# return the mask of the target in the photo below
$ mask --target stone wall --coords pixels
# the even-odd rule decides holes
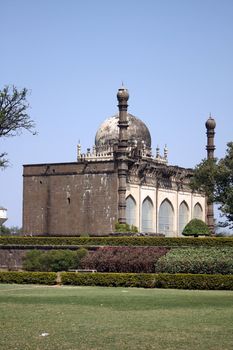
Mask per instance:
[[[22,260],[28,250],[18,249],[0,249],[0,269],[15,270],[21,269],[22,267]]]
[[[78,163],[68,163],[33,165],[24,165],[23,213],[23,232],[27,235],[55,235],[53,236],[65,235],[72,236],[86,234],[101,235],[108,234],[114,231],[115,222],[117,221],[117,173],[113,161],[106,162]]]

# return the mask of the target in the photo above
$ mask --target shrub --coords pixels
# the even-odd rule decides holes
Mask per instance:
[[[183,235],[187,236],[191,236],[198,237],[199,235],[206,236],[210,235],[210,231],[208,225],[203,221],[199,219],[192,219],[185,227],[182,233]]]
[[[23,260],[23,269],[30,271],[55,271],[53,272],[62,271],[67,271],[68,269],[77,268],[80,266],[81,259],[87,254],[87,250],[83,248],[76,251],[66,250],[53,250],[44,252],[39,250],[34,250],[27,252]]]
[[[155,272],[176,273],[182,273],[205,274],[233,274],[233,248],[229,247],[223,248],[207,248],[199,247],[197,248],[181,248],[171,249],[166,255],[161,257],[155,264]]]
[[[103,247],[93,252],[89,252],[81,261],[81,266],[86,269],[95,269],[99,272],[128,272],[141,273],[139,272],[149,273],[154,272],[154,267],[155,263],[162,255],[166,254],[169,249],[162,247]]]
[[[5,272],[0,272],[0,283],[7,283],[28,284],[41,284],[52,285],[56,284],[56,277],[57,279],[56,273],[50,272],[51,273],[45,272],[7,272],[3,271]]]

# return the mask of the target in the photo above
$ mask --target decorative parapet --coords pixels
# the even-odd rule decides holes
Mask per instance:
[[[104,145],[100,147],[96,148],[98,147],[93,146],[92,150],[89,148],[88,148],[86,153],[81,153],[81,146],[80,144],[78,145],[77,160],[79,162],[87,161],[89,162],[96,161],[100,161],[113,160],[114,158],[114,146],[108,145]]]
[[[92,149],[88,148],[85,154],[81,152],[81,147],[80,142],[77,147],[77,162],[81,162],[86,161],[90,162],[95,161],[102,161],[113,160],[115,152],[117,148],[117,144],[111,145],[93,146]],[[129,145],[127,149],[129,158],[139,158],[145,160],[153,160],[159,164],[168,164],[168,151],[165,145],[164,151],[164,155],[160,155],[160,150],[157,146],[156,150],[156,154],[154,158],[150,148],[146,147],[146,146],[143,142],[139,145],[135,142]]]

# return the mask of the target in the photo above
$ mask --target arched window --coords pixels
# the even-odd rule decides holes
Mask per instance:
[[[174,212],[173,208],[169,200],[165,199],[160,206],[159,211],[159,233],[162,233],[168,236],[169,235],[173,233]]]
[[[194,218],[198,219],[203,220],[203,210],[200,204],[198,202],[197,205],[196,203],[194,207],[193,218]]]
[[[188,222],[189,216],[189,209],[187,203],[184,201],[180,204],[179,209],[179,234],[182,234],[182,232],[184,228]]]
[[[135,225],[136,227],[136,203],[134,199],[131,195],[129,195],[126,200],[126,222],[130,225]]]
[[[148,197],[143,201],[142,206],[142,232],[153,232],[153,205],[152,200]]]

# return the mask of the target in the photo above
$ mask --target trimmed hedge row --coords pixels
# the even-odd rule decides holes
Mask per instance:
[[[64,272],[60,274],[61,284],[68,285],[91,286],[128,287],[155,288],[193,289],[206,290],[233,290],[233,276],[219,275],[170,274],[144,274],[122,273],[80,273]],[[0,272],[0,283],[34,284],[38,284],[53,285],[57,283],[57,274],[52,272],[48,273],[34,272]]]
[[[57,274],[53,272],[45,273],[47,272],[17,272],[11,271],[7,272],[3,271],[0,271],[0,283],[6,283],[27,284],[37,284],[54,285],[56,284]]]
[[[182,237],[178,238],[158,237],[152,237],[148,236],[144,237],[141,236],[137,237],[130,237],[126,236],[118,237],[108,237],[110,236],[102,237],[36,237],[38,236],[30,237],[24,237],[0,236],[0,245],[13,245],[24,246],[28,245],[35,246],[63,245],[80,246],[163,246],[167,247],[184,246],[208,246],[212,247],[217,246],[233,246],[233,237],[218,237],[188,238]]]
[[[100,286],[123,287],[132,287],[153,288],[154,274],[146,274],[140,273],[142,274],[128,273],[81,273],[65,272],[61,272],[61,283],[65,285],[93,286]]]
[[[211,290],[233,290],[233,276],[220,275],[180,274],[143,274],[121,273],[77,273],[65,272],[61,274],[61,283],[65,285],[94,286],[124,287],[158,288],[190,289]]]

